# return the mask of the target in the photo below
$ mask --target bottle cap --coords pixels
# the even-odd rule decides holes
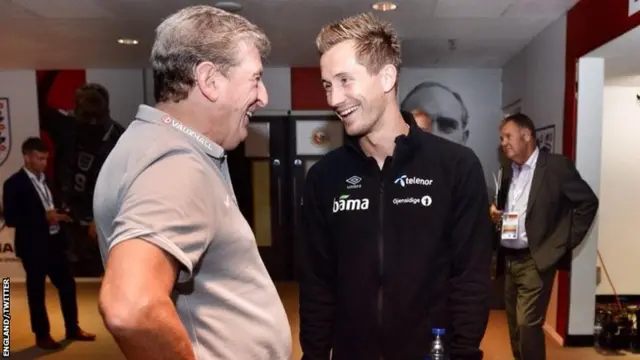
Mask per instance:
[[[432,330],[432,334],[435,335],[441,335],[439,336],[445,335],[445,329],[441,328],[435,328],[433,329]]]

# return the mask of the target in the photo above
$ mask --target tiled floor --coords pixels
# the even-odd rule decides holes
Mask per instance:
[[[97,302],[98,284],[84,283],[78,283],[78,296],[81,327],[88,331],[97,333],[97,341],[92,343],[71,343],[62,350],[54,353],[41,351],[33,347],[33,339],[30,329],[26,300],[23,285],[13,283],[11,291],[11,359],[43,359],[47,360],[106,359],[113,360],[125,358],[120,354],[116,345],[102,324],[97,308]],[[485,350],[485,360],[511,360],[504,314],[500,310],[491,314],[491,321],[481,348]],[[299,323],[297,313],[297,288],[295,284],[279,284],[281,296],[289,314],[294,342],[293,360],[300,360],[300,349],[297,340]],[[550,338],[547,338],[548,360],[596,360],[608,358],[597,354],[591,349],[578,349],[562,348]],[[49,315],[52,326],[52,336],[60,339],[63,335],[62,320],[56,292],[53,287],[47,287],[47,298]],[[621,357],[627,359],[640,359],[638,355],[625,355]],[[621,358],[619,354],[610,358]]]

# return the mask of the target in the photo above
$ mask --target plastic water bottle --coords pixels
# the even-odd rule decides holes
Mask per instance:
[[[445,329],[439,328],[432,329],[432,333],[435,337],[432,343],[430,351],[430,355],[429,360],[445,360],[445,353],[444,344],[442,338],[445,334]]]

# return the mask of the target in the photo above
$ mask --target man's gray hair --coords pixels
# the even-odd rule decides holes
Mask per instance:
[[[198,5],[185,8],[173,14],[162,22],[156,29],[156,36],[150,58],[154,76],[155,89],[154,93],[156,102],[164,102],[169,101],[178,102],[186,98],[195,84],[195,68],[200,62],[211,61],[225,77],[229,70],[240,64],[242,59],[238,56],[238,47],[243,42],[256,47],[262,58],[266,58],[271,50],[270,42],[263,31],[243,17],[211,6],[203,5]]]

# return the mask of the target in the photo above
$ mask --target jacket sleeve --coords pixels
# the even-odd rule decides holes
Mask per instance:
[[[488,322],[491,285],[490,273],[492,254],[492,225],[487,212],[487,203],[486,184],[482,167],[475,154],[470,154],[457,163],[453,194],[453,211],[450,224],[452,245],[452,264],[450,282],[449,305],[451,321],[450,340],[451,360],[481,360],[483,355],[480,346]]]
[[[300,266],[301,273],[300,286],[300,342],[304,360],[328,360],[330,357],[334,310],[334,291],[335,257],[330,241],[328,223],[325,215],[327,209],[323,209],[320,197],[322,192],[319,188],[320,181],[317,176],[317,169],[314,165],[309,171],[306,178],[303,193],[303,200],[301,212],[301,220],[302,228],[300,240],[301,261]]]
[[[582,243],[594,220],[599,206],[599,200],[589,185],[584,181],[572,162],[567,158],[563,157],[564,161],[564,165],[562,169],[563,177],[562,192],[571,203],[572,212],[571,223],[571,234],[570,243],[572,250]]]
[[[14,228],[17,227],[20,220],[20,208],[19,210],[20,203],[18,199],[16,187],[13,178],[4,182],[3,187],[3,197],[2,201],[3,207],[3,214],[5,221],[6,226]]]

